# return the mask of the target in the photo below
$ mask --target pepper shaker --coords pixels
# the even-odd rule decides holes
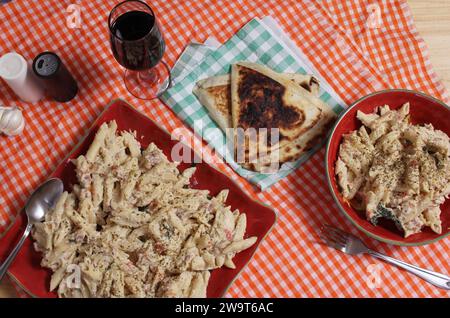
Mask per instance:
[[[49,96],[50,97],[59,102],[67,102],[73,99],[76,95],[78,91],[78,87],[76,81],[61,60],[58,55],[52,52],[42,52],[34,59],[32,68],[34,72],[41,80]]]

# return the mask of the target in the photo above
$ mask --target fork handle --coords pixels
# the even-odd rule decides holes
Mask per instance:
[[[432,271],[421,268],[393,258],[383,254],[370,250],[369,249],[369,254],[375,257],[402,268],[412,273],[430,283],[437,287],[445,289],[450,291],[450,278],[449,276]]]

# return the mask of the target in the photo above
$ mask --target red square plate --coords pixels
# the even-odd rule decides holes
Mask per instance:
[[[276,213],[268,207],[251,199],[240,189],[238,185],[223,174],[205,163],[198,163],[196,172],[191,179],[191,187],[208,190],[214,195],[223,189],[229,189],[229,195],[226,203],[232,207],[246,213],[247,217],[247,227],[246,236],[258,236],[258,241],[252,247],[238,254],[234,259],[237,268],[233,270],[223,268],[212,271],[207,291],[207,297],[222,297],[239,273],[250,260],[259,244],[268,233],[276,221]],[[68,159],[73,159],[86,152],[92,141],[98,128],[105,122],[115,120],[118,126],[118,130],[135,130],[138,138],[144,148],[152,141],[170,158],[171,149],[178,141],[172,140],[170,135],[150,119],[122,100],[115,100],[107,107],[94,123],[88,133],[69,155],[61,162],[50,177],[56,177],[63,180],[65,189],[71,189],[71,185],[76,182],[75,169]],[[32,238],[28,238],[9,270],[9,275],[31,295],[38,297],[56,297],[56,293],[48,292],[51,271],[40,267],[41,255],[34,251]],[[22,212],[13,225],[0,240],[0,260],[4,260],[20,237],[25,227],[26,217]],[[191,164],[183,163],[179,165],[179,169],[183,170],[191,166]]]

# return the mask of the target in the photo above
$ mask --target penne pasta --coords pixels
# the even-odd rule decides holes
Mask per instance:
[[[43,253],[42,265],[53,270],[49,288],[56,291],[60,297],[206,297],[211,270],[224,266],[234,269],[233,256],[257,242],[255,237],[243,239],[246,229],[246,216],[237,210],[233,211],[225,205],[229,190],[222,190],[213,198],[208,191],[189,188],[189,180],[195,172],[195,168],[189,168],[180,173],[175,163],[170,162],[156,145],[150,144],[144,151],[132,132],[117,133],[116,122],[102,124],[87,154],[75,160],[77,180],[72,193],[64,192],[53,210],[47,214],[45,222],[36,225],[32,234],[35,241],[35,248]]]
[[[339,187],[344,198],[350,202],[356,210],[365,210],[367,219],[376,225],[379,218],[386,218],[394,221],[398,228],[403,231],[405,237],[421,232],[423,227],[428,226],[439,235],[442,231],[439,206],[450,193],[450,139],[444,132],[437,130],[430,124],[420,125],[412,125],[409,120],[409,104],[405,103],[399,110],[392,110],[386,105],[378,108],[375,113],[368,114],[358,111],[357,118],[364,124],[361,128],[346,135],[339,149],[339,156],[335,165],[335,170]]]

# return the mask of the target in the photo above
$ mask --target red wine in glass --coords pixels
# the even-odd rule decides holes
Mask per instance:
[[[165,42],[154,14],[152,10],[148,5],[141,1],[125,1],[116,6],[111,12],[109,17],[110,37],[111,46],[113,54],[118,63],[126,68],[124,80],[127,88],[130,93],[135,96],[142,99],[152,99],[157,97],[165,91],[170,84],[170,72],[167,66],[162,60],[165,49]]]

